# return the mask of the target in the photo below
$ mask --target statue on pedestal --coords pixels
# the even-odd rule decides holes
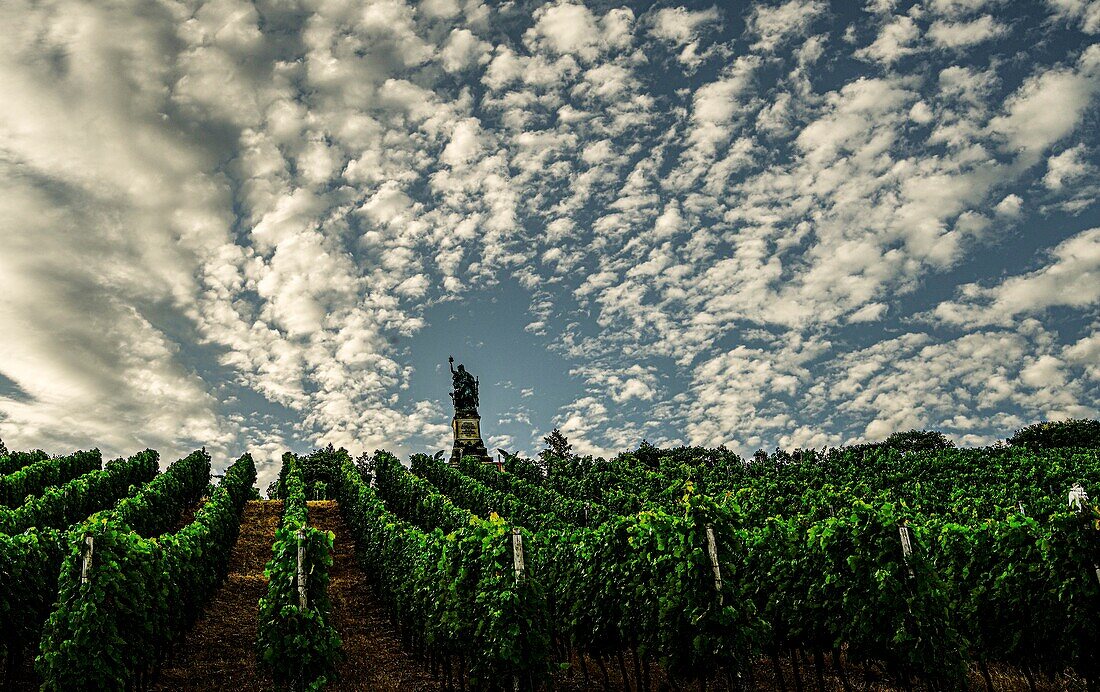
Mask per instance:
[[[478,394],[479,380],[466,371],[463,365],[459,363],[457,371],[454,367],[454,358],[449,356],[449,364],[453,381],[453,389],[451,397],[456,410],[463,410],[476,409],[479,403]]]
[[[452,376],[453,390],[450,394],[455,410],[452,426],[454,434],[454,444],[451,457],[451,463],[456,464],[465,456],[475,456],[486,462],[492,462],[480,434],[480,416],[477,410],[479,402],[478,390],[480,381],[467,371],[461,363],[455,370],[453,357],[448,357],[449,365]]]

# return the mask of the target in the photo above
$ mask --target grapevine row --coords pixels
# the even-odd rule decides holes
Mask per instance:
[[[157,452],[147,450],[128,459],[110,462],[105,469],[93,471],[55,489],[49,489],[42,495],[3,516],[4,532],[0,533],[0,641],[9,674],[19,663],[27,648],[38,641],[41,627],[56,596],[58,576],[63,554],[64,530],[74,522],[82,520],[92,512],[115,505],[119,499],[157,474]]]
[[[0,453],[0,477],[17,471],[29,465],[49,458],[47,453],[39,450],[29,452],[25,452],[13,451],[7,454]]]
[[[272,674],[276,682],[294,689],[318,689],[333,677],[340,654],[341,640],[331,622],[331,606],[327,594],[334,535],[308,526],[308,511],[302,471],[295,455],[284,455],[284,469],[280,476],[285,497],[282,521],[273,544],[273,555],[263,571],[269,582],[267,593],[259,600],[259,620],[257,647],[261,662]]]
[[[380,451],[373,459],[376,484],[391,493],[385,502],[364,481],[350,461],[344,461],[335,482],[336,495],[356,543],[360,562],[396,615],[406,645],[427,655],[436,670],[463,677],[476,689],[535,689],[550,678],[549,638],[546,608],[532,579],[514,572],[512,530],[500,518],[480,519],[458,509],[435,493],[421,505],[411,493],[431,489],[403,469],[393,456]],[[447,534],[437,527],[427,531],[397,514],[406,510],[415,514],[422,523],[448,524]],[[520,532],[525,542],[532,534]]]
[[[176,463],[146,486],[140,493],[123,501],[116,510],[95,514],[68,534],[59,584],[57,606],[44,626],[37,668],[47,690],[96,689],[127,689],[149,685],[170,647],[188,629],[212,593],[225,577],[230,550],[237,536],[241,510],[255,479],[255,466],[250,456],[245,454],[228,469],[219,485],[196,513],[192,522],[168,534],[183,509],[197,501],[208,485],[210,457],[204,452],[197,452]]]
[[[0,533],[17,534],[33,527],[41,528],[64,528],[117,501],[126,494],[132,485],[139,486],[153,479],[158,471],[158,456],[155,451],[147,450],[126,460],[120,459],[108,463],[105,469],[95,469],[62,485],[47,487],[41,494],[30,499],[22,505],[14,509],[0,507]]]
[[[96,450],[77,452],[69,456],[45,459],[28,465],[13,473],[0,477],[0,506],[17,506],[23,503],[26,498],[41,493],[45,488],[64,482],[95,469],[100,469],[102,462],[100,451]]]
[[[789,459],[765,469],[767,460],[730,469],[694,467],[663,458],[656,470],[625,454],[586,475],[582,462],[571,465],[581,473],[573,480],[548,479],[547,484],[599,499],[639,486],[645,514],[682,513],[696,483],[714,490],[727,515],[714,523],[725,526],[725,540],[741,541],[741,548],[719,561],[725,580],[737,583],[736,592],[747,593],[764,623],[751,645],[773,656],[796,649],[812,653],[820,669],[824,652],[840,658],[836,643],[844,642],[847,659],[880,665],[900,683],[916,676],[942,684],[960,684],[968,660],[1024,665],[1051,674],[1071,666],[1088,680],[1097,678],[1097,640],[1087,623],[1096,621],[1100,599],[1100,515],[1069,512],[1041,492],[1043,485],[1098,478],[1095,450],[1031,452],[994,449],[983,472],[1003,479],[1002,489],[990,489],[991,502],[979,502],[972,487],[950,486],[945,478],[975,463],[976,458],[955,450],[933,454],[829,455],[825,472],[810,459]],[[579,591],[555,597],[568,574],[554,573],[548,599],[601,605],[579,631],[597,631],[598,619],[617,620],[615,605]],[[574,561],[634,563],[638,540],[623,546],[623,552],[598,557],[574,547]],[[915,507],[893,501],[894,488],[875,486],[891,481],[920,499],[922,483],[937,483]],[[611,583],[634,594],[629,578],[608,573],[593,578],[594,584]],[[1030,506],[1043,512],[1038,518],[1023,515],[1015,498],[1024,490]],[[664,489],[647,493],[637,479],[652,479],[655,473],[665,478]],[[526,482],[510,474],[497,474],[514,487]],[[464,463],[463,470],[479,478],[487,472]],[[570,622],[568,610],[555,614],[553,622]],[[679,500],[671,500],[670,488],[688,492]],[[633,644],[606,638],[605,648]],[[552,554],[542,557],[547,566],[562,564]],[[908,531],[910,554],[902,547],[902,531]],[[660,656],[675,674],[674,658]],[[911,461],[909,482],[901,466]],[[570,544],[557,535],[552,541]]]

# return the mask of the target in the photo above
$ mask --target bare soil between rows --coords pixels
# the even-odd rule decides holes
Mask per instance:
[[[441,685],[433,679],[420,660],[403,649],[399,635],[391,625],[386,611],[356,561],[354,543],[335,501],[312,501],[308,503],[310,526],[335,533],[334,549],[328,593],[333,606],[333,623],[341,638],[345,658],[339,668],[339,680],[324,689],[338,692],[374,690],[380,692],[425,692],[443,689]]]
[[[248,692],[273,689],[273,682],[258,669],[255,647],[259,613],[258,602],[267,589],[264,568],[271,555],[272,543],[281,518],[282,501],[248,501],[244,508],[239,536],[231,552],[228,577],[204,609],[203,613],[164,667],[156,690],[234,690]]]

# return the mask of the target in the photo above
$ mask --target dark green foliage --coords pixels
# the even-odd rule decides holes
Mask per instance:
[[[458,515],[465,519],[467,510],[481,517],[487,517],[496,514],[510,518],[513,523],[535,530],[544,528],[564,526],[564,522],[556,515],[525,502],[508,492],[499,490],[481,482],[480,477],[472,475],[468,471],[481,471],[483,466],[488,474],[499,474],[495,467],[487,465],[475,457],[466,457],[459,462],[463,472],[437,459],[423,455],[414,455],[411,460],[411,469],[418,482],[424,481],[425,493],[445,496],[459,505]]]
[[[63,532],[54,528],[32,529],[16,535],[0,534],[0,655],[7,668],[11,668],[27,654],[33,655],[34,646],[56,596],[58,575],[63,555]]]
[[[99,449],[77,452],[69,456],[45,459],[30,464],[14,472],[0,478],[0,506],[19,506],[30,496],[39,494],[47,487],[65,482],[85,473],[101,467],[102,461]]]
[[[129,493],[130,486],[140,486],[157,476],[159,455],[155,451],[147,450],[128,459],[121,459],[109,462],[104,469],[95,469],[62,485],[46,487],[41,494],[14,509],[0,507],[0,533],[19,533],[31,527],[46,528],[63,528],[117,501]]]
[[[41,450],[36,450],[31,452],[23,452],[13,451],[0,454],[0,476],[4,476],[19,470],[29,465],[49,458],[48,454]]]
[[[340,638],[331,623],[331,605],[327,596],[328,570],[332,563],[333,534],[309,527],[303,469],[297,457],[285,454],[281,488],[285,495],[283,519],[273,545],[273,556],[265,568],[265,575],[269,580],[268,592],[259,600],[259,626],[256,644],[261,664],[269,670],[278,684],[296,690],[318,690],[334,678],[340,656]],[[298,552],[299,544],[304,544],[306,603],[303,608],[299,599]],[[324,484],[323,480],[315,480],[315,484]]]
[[[726,571],[745,561],[744,539],[736,531],[728,510],[678,484],[681,492],[669,513],[657,508],[626,516],[616,515],[600,504],[578,501],[466,458],[459,468],[469,477],[465,483],[454,482],[455,470],[423,457],[413,459],[413,471],[423,470],[439,489],[471,510],[492,496],[496,505],[517,512],[503,515],[535,532],[524,542],[529,551],[531,578],[545,595],[552,638],[560,645],[598,657],[614,657],[629,649],[659,661],[678,680],[693,680],[703,670],[745,671],[766,629],[742,582],[728,579],[718,593],[707,553],[706,525],[716,527],[719,556]]]
[[[929,430],[910,430],[902,432],[893,433],[885,439],[881,446],[905,452],[917,452],[940,451],[953,448],[954,444],[943,433]]]
[[[951,688],[962,684],[966,675],[966,646],[957,629],[946,585],[930,564],[920,527],[912,527],[914,553],[906,560],[901,547],[899,526],[905,523],[909,512],[890,503],[871,504],[856,502],[836,515],[810,524],[804,549],[807,570],[813,575],[804,603],[813,604],[817,617],[802,622],[817,624],[817,641],[845,641],[850,661],[879,661],[895,680],[906,682],[914,675]]]
[[[459,465],[461,473],[504,495],[502,502],[509,502],[508,496],[514,496],[514,502],[518,502],[521,508],[519,515],[502,512],[506,516],[533,529],[560,528],[566,525],[583,526],[599,523],[609,516],[609,511],[600,504],[579,501],[561,494],[551,489],[507,472],[498,472],[494,466],[484,464],[475,459],[467,458],[462,460]]]
[[[564,434],[558,429],[554,428],[551,433],[543,438],[546,448],[538,456],[536,464],[542,475],[546,476],[554,473],[559,463],[572,458],[572,446]]]
[[[2,439],[0,439],[0,456],[6,457],[9,453],[7,448]]]
[[[424,479],[407,471],[395,457],[387,452],[377,451],[372,462],[375,475],[375,487],[379,495],[385,499],[387,506],[396,514],[427,531],[438,528],[445,532],[457,531],[468,525],[472,519],[470,512],[458,506]]]
[[[344,448],[335,449],[331,444],[304,457],[288,452],[282,456],[283,463],[278,477],[268,489],[268,496],[274,499],[286,499],[286,475],[289,469],[288,460],[293,458],[300,468],[309,499],[330,499],[331,491],[335,479],[339,477],[340,469],[343,463],[352,459]],[[321,496],[314,497],[320,489]]]
[[[210,475],[210,457],[203,451],[197,451],[173,463],[166,472],[153,479],[143,491],[124,499],[112,513],[111,519],[125,525],[142,537],[155,536],[170,530],[175,524],[183,509],[194,505],[203,495],[207,489]]]
[[[532,484],[538,484],[542,482],[544,475],[536,463],[528,459],[523,458],[518,455],[505,455],[504,468],[507,472],[512,474]]]
[[[1100,420],[1078,419],[1062,421],[1038,423],[1024,427],[1007,440],[1009,445],[1023,447],[1034,450],[1068,448],[1100,448]]]
[[[637,450],[633,452],[633,456],[642,464],[651,469],[655,469],[659,468],[662,455],[662,450],[643,439],[642,443]]]
[[[1081,481],[1093,495],[1100,482],[1100,451],[1079,448],[1032,451],[1019,447],[909,451],[870,445],[815,452],[808,450],[767,455],[747,463],[686,448],[666,452],[659,462],[663,484],[643,471],[635,454],[623,454],[610,461],[577,459],[567,474],[549,480],[566,495],[619,505],[627,492],[651,512],[674,511],[668,488],[694,486],[723,504],[746,552],[730,557],[729,580],[743,579],[742,586],[768,626],[763,652],[785,652],[795,648],[826,652],[842,642],[851,660],[873,660],[903,686],[915,677],[946,688],[958,685],[967,660],[994,661],[1050,673],[1070,667],[1094,680],[1100,672],[1096,630],[1088,624],[1100,616],[1100,585],[1095,565],[1100,564],[1100,508],[1079,515],[1066,511],[1066,490]],[[906,521],[912,531],[914,555],[904,560],[898,526]],[[607,620],[585,620],[579,632],[607,630]],[[575,600],[594,604],[597,591]],[[594,617],[595,608],[579,610],[580,617]]]
[[[471,688],[479,690],[511,690],[515,682],[524,690],[536,690],[549,679],[550,662],[547,614],[544,597],[536,581],[529,578],[517,579],[513,571],[511,526],[497,516],[482,520],[458,509],[428,483],[404,469],[394,456],[378,451],[373,461],[379,495],[365,484],[352,463],[345,463],[335,493],[355,540],[360,561],[395,614],[407,646],[429,655],[436,664],[459,667],[466,675]],[[535,534],[522,530],[522,540],[527,546]]]
[[[933,550],[959,629],[974,656],[982,660],[1023,665],[1051,675],[1070,667],[1093,681],[1100,672],[1100,635],[1093,624],[1100,608],[1100,586],[1096,569],[1100,555],[1100,533],[1093,517],[1062,510],[1042,520],[1017,513],[1009,514],[1001,520],[969,524],[933,520],[926,522],[927,532],[937,544]]]
[[[595,657],[611,658],[626,650],[659,661],[673,680],[685,682],[719,671],[739,675],[748,669],[758,652],[768,629],[747,589],[754,583],[744,566],[747,558],[745,539],[727,509],[705,497],[685,493],[674,513],[657,507],[629,515],[617,516],[591,528],[574,528],[533,538],[532,570],[539,569],[546,584],[553,585],[551,620],[558,638]],[[724,580],[718,588],[708,554],[707,525],[713,528]]]
[[[240,512],[255,478],[255,466],[250,456],[244,455],[228,469],[219,486],[196,513],[193,521],[178,531],[149,538],[174,524],[183,510],[208,486],[209,456],[198,451],[175,464],[149,484],[138,495],[123,501],[115,511],[98,513],[68,533],[59,583],[57,606],[44,627],[37,668],[47,690],[98,689],[132,689],[148,686],[152,673],[202,610],[202,606],[224,578],[230,552],[239,528]],[[86,536],[95,540],[86,583],[81,578]],[[139,525],[149,534],[134,530]]]
[[[292,460],[296,460],[297,456],[291,452],[285,452],[282,456],[282,463],[278,477],[269,486],[267,490],[267,496],[271,499],[286,499],[286,477],[289,472]]]
[[[558,472],[545,480],[545,485],[561,494],[602,505],[614,514],[625,515],[632,514],[642,509],[646,502],[661,502],[670,507],[682,496],[683,482],[670,482],[668,477],[642,463],[631,453],[622,453],[610,462],[588,456],[580,457],[575,456],[558,463]]]
[[[428,657],[433,669],[451,671],[476,690],[542,689],[575,652],[613,666],[621,655],[661,667],[674,687],[695,687],[706,675],[736,681],[759,656],[826,655],[843,648],[845,660],[880,671],[886,683],[901,688],[955,689],[964,686],[969,662],[1007,664],[1050,676],[1072,669],[1095,687],[1100,674],[1100,507],[1067,508],[1066,491],[1080,482],[1094,499],[1100,494],[1100,447],[1085,445],[1095,420],[1025,427],[1005,446],[956,450],[940,433],[910,430],[878,443],[823,450],[780,450],[745,460],[726,449],[640,447],[607,461],[563,452],[546,478],[531,462],[509,456],[503,472],[468,457],[452,468],[438,456],[413,455],[411,471],[385,451],[356,461],[332,446],[301,457],[289,453],[274,488],[287,499],[268,570],[269,590],[261,602],[259,653],[282,686],[318,688],[330,680],[340,652],[326,593],[333,536],[308,527],[306,498],[337,498],[362,565],[392,613],[407,647]],[[60,598],[44,634],[39,665],[49,688],[141,688],[217,583],[236,527],[227,508],[254,491],[235,470],[216,488],[208,487],[209,458],[196,452],[111,511],[94,515],[67,536],[55,529],[133,489],[105,479],[149,472],[149,460],[120,461],[44,491],[23,506],[0,511],[0,527],[37,527],[0,540],[0,645],[36,640],[50,602]],[[86,533],[97,538],[92,586],[79,584],[80,543]],[[300,609],[296,581],[298,530],[304,531],[309,606]],[[179,509],[205,492],[210,498],[192,525],[151,541],[178,522]],[[527,571],[518,579],[513,564],[513,529],[522,539]],[[103,496],[93,509],[80,504],[95,486]],[[717,581],[707,532],[712,532],[721,579]],[[902,526],[913,552],[903,554]]]
[[[128,459],[109,462],[104,470],[95,470],[62,486],[47,489],[42,495],[13,511],[0,508],[0,596],[0,652],[11,658],[21,657],[27,648],[37,643],[40,629],[56,596],[58,575],[63,555],[63,529],[93,512],[116,503],[120,497],[136,492],[137,488],[156,475],[158,456],[156,452],[148,450]]]

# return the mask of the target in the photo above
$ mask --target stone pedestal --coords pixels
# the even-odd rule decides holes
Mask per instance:
[[[480,417],[476,410],[457,410],[452,421],[452,429],[454,433],[454,443],[450,463],[455,466],[463,456],[479,457],[484,462],[492,462],[481,436],[480,431]]]

